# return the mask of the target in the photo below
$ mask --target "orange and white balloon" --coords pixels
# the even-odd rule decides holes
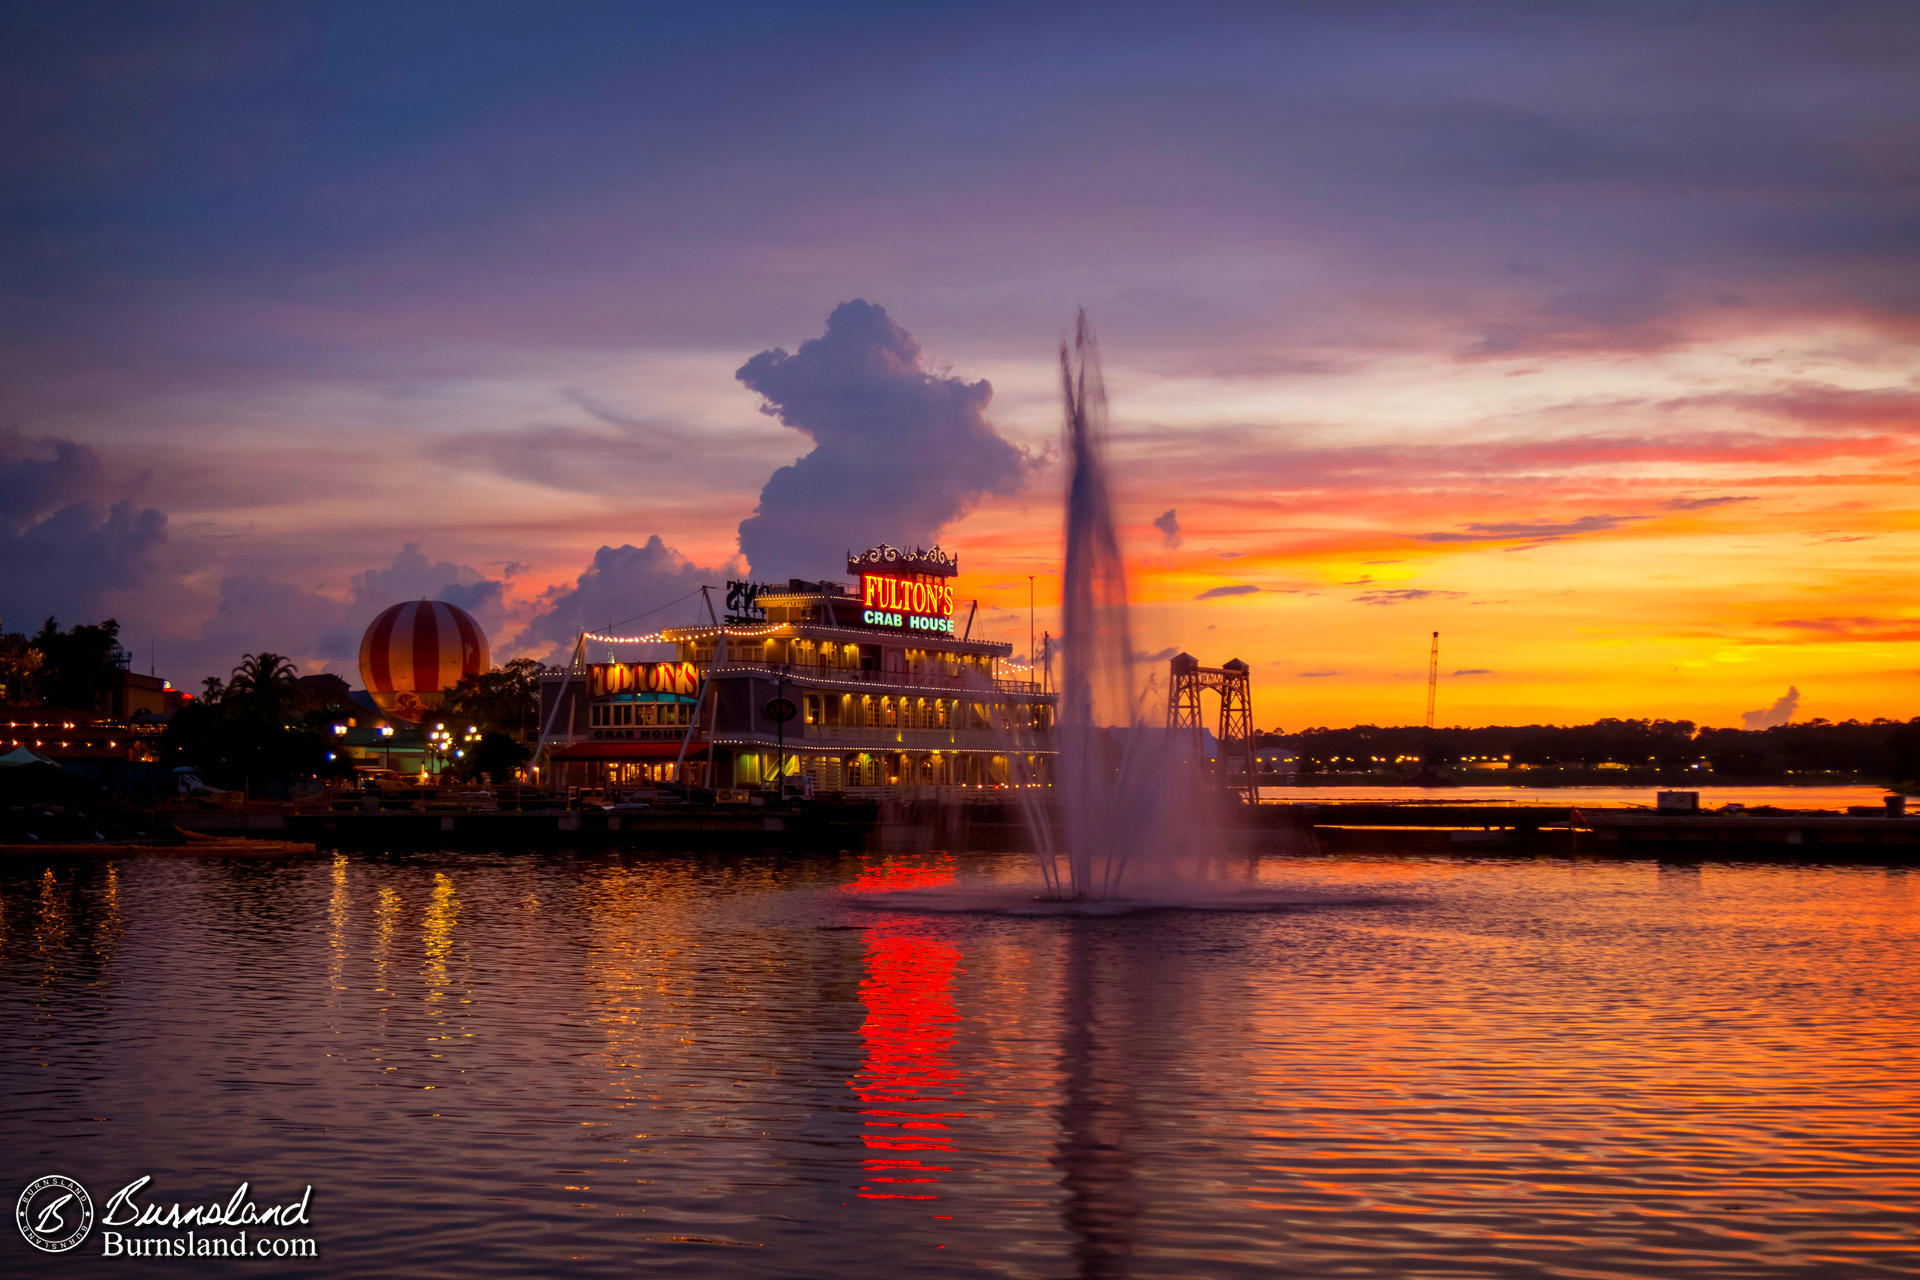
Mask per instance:
[[[447,602],[422,600],[400,603],[383,611],[367,629],[359,651],[360,672],[366,689],[384,712],[397,719],[417,722],[441,705],[443,692],[457,684],[465,675],[483,673],[490,668],[490,653],[484,631],[466,611]]]

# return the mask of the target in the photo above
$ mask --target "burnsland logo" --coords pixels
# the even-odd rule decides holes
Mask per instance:
[[[111,1195],[99,1215],[101,1256],[139,1258],[318,1258],[318,1241],[310,1236],[284,1233],[310,1227],[311,1184],[295,1200],[276,1204],[256,1204],[248,1182],[241,1181],[226,1200],[186,1204],[142,1200],[152,1178],[145,1174]],[[72,1178],[51,1174],[28,1185],[16,1205],[16,1223],[23,1237],[37,1249],[52,1253],[71,1251],[86,1239],[95,1222],[94,1206],[84,1187]]]
[[[35,1248],[47,1253],[62,1253],[73,1249],[85,1239],[93,1224],[94,1214],[92,1203],[84,1187],[72,1178],[56,1174],[38,1178],[23,1191],[16,1204],[16,1223],[23,1237]]]

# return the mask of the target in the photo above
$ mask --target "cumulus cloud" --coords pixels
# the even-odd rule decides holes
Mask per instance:
[[[501,632],[507,621],[503,581],[488,578],[470,566],[431,559],[418,543],[406,543],[389,564],[352,574],[347,598],[267,575],[233,574],[221,578],[218,604],[191,650],[205,674],[223,674],[244,653],[264,648],[290,655],[306,670],[329,669],[356,680],[358,648],[366,627],[387,606],[412,599],[433,599],[455,604],[472,614],[487,634],[499,661]]]
[[[355,604],[293,582],[258,574],[231,574],[220,579],[217,609],[203,624],[199,643],[192,647],[192,661],[199,676],[225,675],[244,653],[267,650],[291,656],[304,672],[327,667],[351,677],[360,637],[375,613],[360,617]]]
[[[1178,548],[1182,541],[1180,534],[1181,530],[1175,509],[1170,508],[1152,522],[1154,528],[1161,532],[1163,544],[1168,549]]]
[[[1180,651],[1176,647],[1171,646],[1151,652],[1137,651],[1133,654],[1134,661],[1144,663],[1156,663],[1168,661]]]
[[[1790,686],[1787,692],[1768,708],[1741,713],[1744,729],[1757,730],[1789,723],[1797,709],[1801,696],[1796,686]]]
[[[354,574],[350,582],[354,602],[379,609],[409,599],[438,599],[466,609],[491,632],[506,620],[503,599],[505,584],[503,579],[489,579],[473,568],[448,561],[431,562],[419,543],[406,543],[391,565]]]
[[[654,534],[644,545],[600,546],[588,568],[571,585],[552,588],[541,598],[539,611],[512,642],[513,648],[553,662],[563,659],[583,630],[599,630],[643,616],[636,625],[645,630],[692,619],[692,604],[683,617],[652,614],[706,585],[719,583],[734,570],[696,566]]]
[[[936,374],[923,366],[919,344],[878,305],[857,299],[834,308],[823,336],[803,342],[794,354],[778,348],[756,354],[735,373],[738,380],[763,398],[761,411],[811,438],[813,450],[769,477],[754,514],[739,525],[740,548],[757,577],[814,577],[839,571],[846,551],[886,541],[898,545],[926,545],[985,496],[1013,494],[1023,487],[1031,464],[1025,452],[1001,437],[985,414],[993,393],[989,383]]]
[[[1241,596],[1260,592],[1261,588],[1253,584],[1234,584],[1207,589],[1194,596],[1195,601]]]
[[[160,556],[168,538],[167,517],[157,509],[140,506],[108,479],[98,456],[86,445],[55,438],[29,439],[14,431],[0,431],[0,620],[10,627],[31,628],[52,614],[67,623],[96,620],[113,611],[117,598],[147,586],[166,568]]]

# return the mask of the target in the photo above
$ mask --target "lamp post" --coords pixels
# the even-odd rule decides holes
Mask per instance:
[[[1038,660],[1034,651],[1035,615],[1035,575],[1029,574],[1029,645],[1027,653],[1027,660],[1030,668]]]
[[[784,697],[784,684],[790,671],[785,665],[776,672],[776,696],[765,704],[762,710],[764,715],[776,723],[778,750],[777,774],[780,787],[780,796],[783,801],[786,793],[785,776],[784,728],[786,722],[794,718],[798,710],[794,703]]]
[[[784,728],[788,717],[784,715],[776,716],[778,750],[776,775],[779,786],[779,796],[783,803],[786,795],[784,740]],[[778,675],[776,683],[776,702],[784,703],[784,687],[786,672],[784,666]]]

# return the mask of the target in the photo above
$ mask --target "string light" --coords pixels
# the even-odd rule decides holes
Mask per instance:
[[[675,642],[683,640],[715,637],[723,633],[730,638],[760,638],[784,630],[787,624],[768,624],[758,627],[745,627],[739,626],[672,628],[638,636],[617,636],[594,632],[582,632],[583,639],[593,642],[620,645],[629,644]]]
[[[583,639],[597,643],[616,644],[658,643],[664,640],[663,634],[659,632],[636,636],[616,636],[593,632],[583,632]]]

